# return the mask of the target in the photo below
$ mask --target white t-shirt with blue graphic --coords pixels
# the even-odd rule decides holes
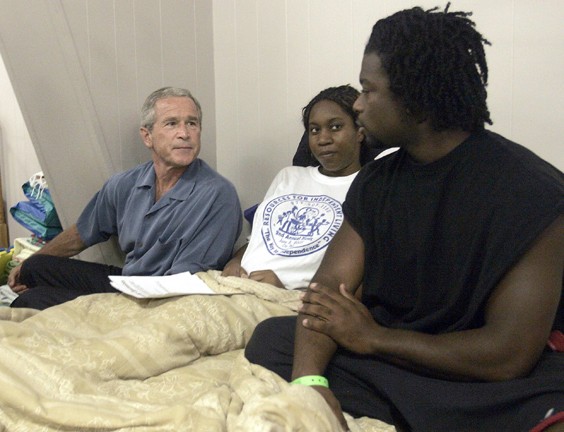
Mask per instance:
[[[307,286],[321,262],[329,242],[342,224],[343,220],[342,203],[351,184],[357,173],[343,177],[331,177],[321,174],[317,167],[303,167],[291,166],[281,170],[274,179],[267,192],[264,199],[258,207],[253,220],[253,226],[248,246],[242,259],[242,267],[249,273],[253,271],[272,269],[287,289],[303,288]]]

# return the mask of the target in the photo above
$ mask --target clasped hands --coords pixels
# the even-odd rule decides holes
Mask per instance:
[[[254,272],[248,273],[239,263],[233,262],[229,262],[225,267],[222,273],[222,276],[235,276],[250,279],[256,281],[270,284],[280,288],[285,288],[285,287],[278,277],[275,272],[269,269],[253,271]]]
[[[307,292],[300,296],[302,303],[299,312],[305,316],[302,320],[302,325],[306,328],[326,335],[333,339],[337,345],[357,354],[372,354],[371,344],[370,342],[381,328],[374,320],[369,310],[348,290],[344,284],[340,284],[338,291],[329,288],[319,283],[311,283]]]

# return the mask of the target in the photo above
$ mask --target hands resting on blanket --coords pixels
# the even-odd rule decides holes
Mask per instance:
[[[277,287],[281,288],[285,288],[285,287],[278,277],[274,271],[267,269],[263,270],[259,270],[248,273],[241,265],[241,261],[239,260],[233,259],[227,263],[223,270],[221,274],[223,276],[234,276],[251,279],[259,282],[268,283]]]

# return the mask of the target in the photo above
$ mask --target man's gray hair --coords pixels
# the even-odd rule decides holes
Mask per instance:
[[[141,110],[141,127],[147,128],[150,132],[152,130],[155,120],[155,105],[158,100],[171,97],[185,97],[189,98],[193,101],[197,108],[199,121],[201,126],[202,120],[202,113],[201,106],[197,99],[193,96],[189,90],[175,87],[163,87],[151,93],[146,99]]]

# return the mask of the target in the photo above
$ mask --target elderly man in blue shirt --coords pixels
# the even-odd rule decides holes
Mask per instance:
[[[152,152],[152,161],[111,177],[86,206],[76,224],[68,228],[11,272],[7,284],[19,295],[10,306],[42,309],[71,300],[81,295],[103,292],[117,292],[109,283],[110,275],[166,275],[189,271],[193,273],[210,269],[221,269],[230,257],[242,225],[241,210],[237,194],[233,185],[199,158],[202,114],[200,104],[189,91],[181,88],[165,87],[150,94],[142,107],[141,136],[145,145]],[[126,258],[123,268],[69,258],[91,246],[109,239],[112,235],[116,236]]]

